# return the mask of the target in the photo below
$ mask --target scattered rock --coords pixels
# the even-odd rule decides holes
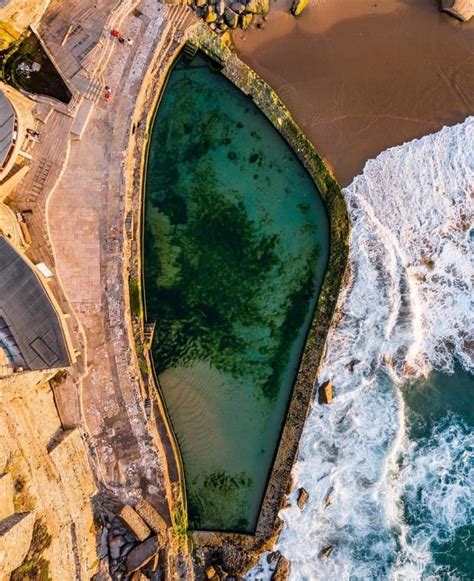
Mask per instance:
[[[211,6],[207,6],[206,13],[204,19],[206,23],[211,24],[209,23],[214,23],[217,19],[217,15],[216,13]]]
[[[105,559],[108,555],[108,531],[106,527],[104,527],[101,532],[100,535],[98,554],[99,559],[101,560]]]
[[[111,559],[116,560],[120,557],[122,548],[126,543],[125,539],[120,535],[110,535],[108,540],[109,544],[109,552]]]
[[[246,6],[246,11],[251,13],[263,15],[267,13],[269,9],[269,0],[249,0]]]
[[[332,503],[333,497],[333,489],[331,488],[326,495],[323,501],[323,507],[326,508]]]
[[[207,579],[213,579],[217,574],[215,568],[212,566],[208,566],[205,571],[205,572]]]
[[[216,5],[216,11],[219,16],[223,16],[225,9],[226,5],[224,0],[219,0],[219,1]]]
[[[429,270],[433,270],[435,266],[434,260],[429,256],[425,256],[422,258],[422,262]]]
[[[141,543],[132,550],[130,551],[125,560],[126,569],[129,574],[141,568],[149,562],[156,554],[158,550],[158,540],[156,536],[152,536],[145,541]]]
[[[292,3],[291,11],[294,16],[298,16],[301,14],[308,4],[308,0],[294,0],[293,5]]]
[[[270,564],[274,562],[275,560],[275,559],[279,558],[281,554],[280,551],[276,550],[278,551],[273,551],[267,555],[267,563]]]
[[[118,513],[117,515],[129,531],[139,540],[143,541],[149,536],[151,532],[147,525],[137,512],[129,505],[124,505]]]
[[[334,548],[334,546],[332,545],[328,545],[328,546],[324,548],[321,552],[321,557],[328,558],[332,552]]]
[[[200,8],[201,8],[205,7],[207,3],[206,0],[196,0],[196,6]]]
[[[472,1],[466,0],[441,0],[441,10],[462,21],[463,22],[468,22],[474,15],[474,5]]]
[[[243,3],[239,2],[231,2],[230,4],[230,8],[235,12],[239,14],[240,14],[245,11],[245,6]]]
[[[271,581],[286,581],[289,577],[291,569],[291,565],[289,560],[285,556],[280,556],[276,568],[271,577]]]
[[[222,43],[227,46],[231,47],[232,45],[232,38],[231,33],[227,30],[222,34],[221,39]]]
[[[237,27],[238,23],[238,15],[229,8],[226,8],[224,12],[224,18],[226,23],[230,28],[234,29]]]
[[[126,543],[121,549],[120,554],[120,558],[123,558],[134,548],[135,544],[135,543],[131,542],[133,543]]]
[[[167,524],[163,517],[159,514],[157,510],[147,501],[144,499],[142,499],[136,504],[135,509],[139,515],[145,522],[152,531],[159,535],[161,534],[166,535],[167,529]]]
[[[331,404],[333,401],[333,386],[331,381],[329,380],[320,385],[318,392],[318,402],[320,405],[327,404]]]
[[[305,488],[301,487],[298,492],[297,502],[297,506],[298,506],[300,510],[302,510],[306,504],[309,498],[309,494]]]
[[[352,373],[355,366],[356,365],[361,361],[357,359],[352,359],[346,366],[346,368]]]
[[[248,14],[242,14],[240,17],[240,24],[242,29],[245,30],[249,27],[252,21],[253,17],[254,16],[250,13],[246,13]]]

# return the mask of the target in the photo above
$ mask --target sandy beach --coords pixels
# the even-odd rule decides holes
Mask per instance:
[[[458,123],[474,112],[474,21],[465,24],[439,12],[435,0],[312,0],[304,13],[297,20],[289,12],[290,0],[275,0],[261,29],[254,25],[246,31],[234,32],[234,41],[240,57],[260,74],[276,91],[290,110],[298,123],[332,168],[341,184],[346,185],[361,172],[366,161],[385,149],[438,130],[443,126]]]

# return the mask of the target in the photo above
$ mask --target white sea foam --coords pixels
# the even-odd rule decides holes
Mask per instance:
[[[310,500],[302,513],[294,505],[280,514],[286,524],[277,546],[292,561],[292,579],[417,579],[429,573],[431,564],[430,543],[437,525],[448,535],[456,531],[467,493],[466,459],[463,455],[468,435],[457,425],[441,427],[428,446],[421,447],[407,439],[403,401],[397,385],[412,377],[428,374],[433,369],[452,371],[455,359],[472,371],[472,290],[470,252],[474,179],[474,116],[461,124],[386,151],[367,163],[363,171],[344,192],[352,222],[350,261],[353,278],[338,300],[344,317],[330,335],[319,381],[332,378],[337,396],[331,406],[313,406],[305,427],[295,474],[297,486],[304,486],[310,493]],[[411,529],[402,518],[401,495],[422,495],[425,508],[433,516],[431,528]],[[264,560],[248,575],[249,579],[269,579],[270,571]],[[437,466],[456,466],[455,472],[439,486]],[[329,558],[321,557],[321,551],[330,544],[335,546]]]

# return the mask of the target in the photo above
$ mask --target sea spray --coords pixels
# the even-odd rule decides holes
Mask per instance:
[[[417,579],[439,574],[456,578],[456,574],[433,563],[433,544],[440,540],[452,540],[460,526],[469,525],[469,441],[472,449],[472,428],[456,416],[440,421],[427,437],[413,441],[402,393],[416,377],[427,376],[433,369],[452,373],[456,362],[472,372],[472,266],[470,261],[472,241],[472,195],[474,191],[474,117],[461,124],[386,151],[367,163],[363,171],[344,192],[352,223],[350,264],[351,281],[338,298],[342,319],[330,333],[319,380],[333,379],[336,397],[332,406],[314,406],[305,425],[295,472],[296,486],[304,486],[310,493],[309,503],[301,513],[295,504],[280,513],[285,523],[277,548],[292,561],[292,579]],[[248,576],[254,579],[269,579],[270,570],[264,559]],[[420,512],[425,525],[410,517],[410,510]],[[329,558],[322,556],[323,549],[331,544],[335,547]]]

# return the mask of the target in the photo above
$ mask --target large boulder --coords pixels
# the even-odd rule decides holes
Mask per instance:
[[[245,11],[245,4],[241,3],[243,2],[234,1],[230,3],[230,8],[235,12],[239,14],[240,14]]]
[[[224,18],[229,27],[233,29],[237,28],[238,22],[238,15],[229,8],[226,8],[224,14]]]
[[[464,22],[468,22],[474,15],[474,2],[471,0],[441,0],[441,10],[460,20]]]
[[[211,6],[208,6],[206,10],[204,18],[205,22],[209,24],[215,22],[217,19],[217,15],[216,13]]]
[[[253,18],[253,14],[251,13],[247,13],[245,14],[241,14],[240,17],[240,25],[243,30],[245,30],[249,27],[251,23]]]
[[[331,381],[326,381],[319,387],[318,394],[318,403],[321,405],[327,404],[331,404],[333,400],[333,386]]]
[[[130,532],[135,537],[139,540],[143,541],[149,536],[151,531],[143,520],[140,516],[132,507],[128,505],[124,505],[117,514],[119,518]]]
[[[332,545],[328,545],[328,546],[324,548],[321,552],[321,557],[326,558],[328,558],[331,554],[334,548],[334,546]]]
[[[297,506],[298,506],[300,510],[302,510],[306,504],[309,498],[309,494],[304,487],[300,487],[298,493],[297,502]]]
[[[145,566],[158,552],[158,540],[156,536],[153,536],[148,539],[137,546],[128,553],[125,562],[127,573],[129,574]]]
[[[290,575],[291,568],[291,564],[289,560],[284,556],[280,556],[276,568],[271,577],[271,581],[287,581]]]
[[[294,16],[298,16],[301,14],[308,4],[309,0],[294,0],[291,9],[291,11]]]
[[[159,535],[166,535],[167,529],[167,524],[165,520],[149,502],[144,499],[140,499],[135,506],[135,510],[153,532]]]
[[[269,9],[269,0],[249,0],[246,6],[247,11],[255,14],[259,14],[263,15],[267,13]]]

